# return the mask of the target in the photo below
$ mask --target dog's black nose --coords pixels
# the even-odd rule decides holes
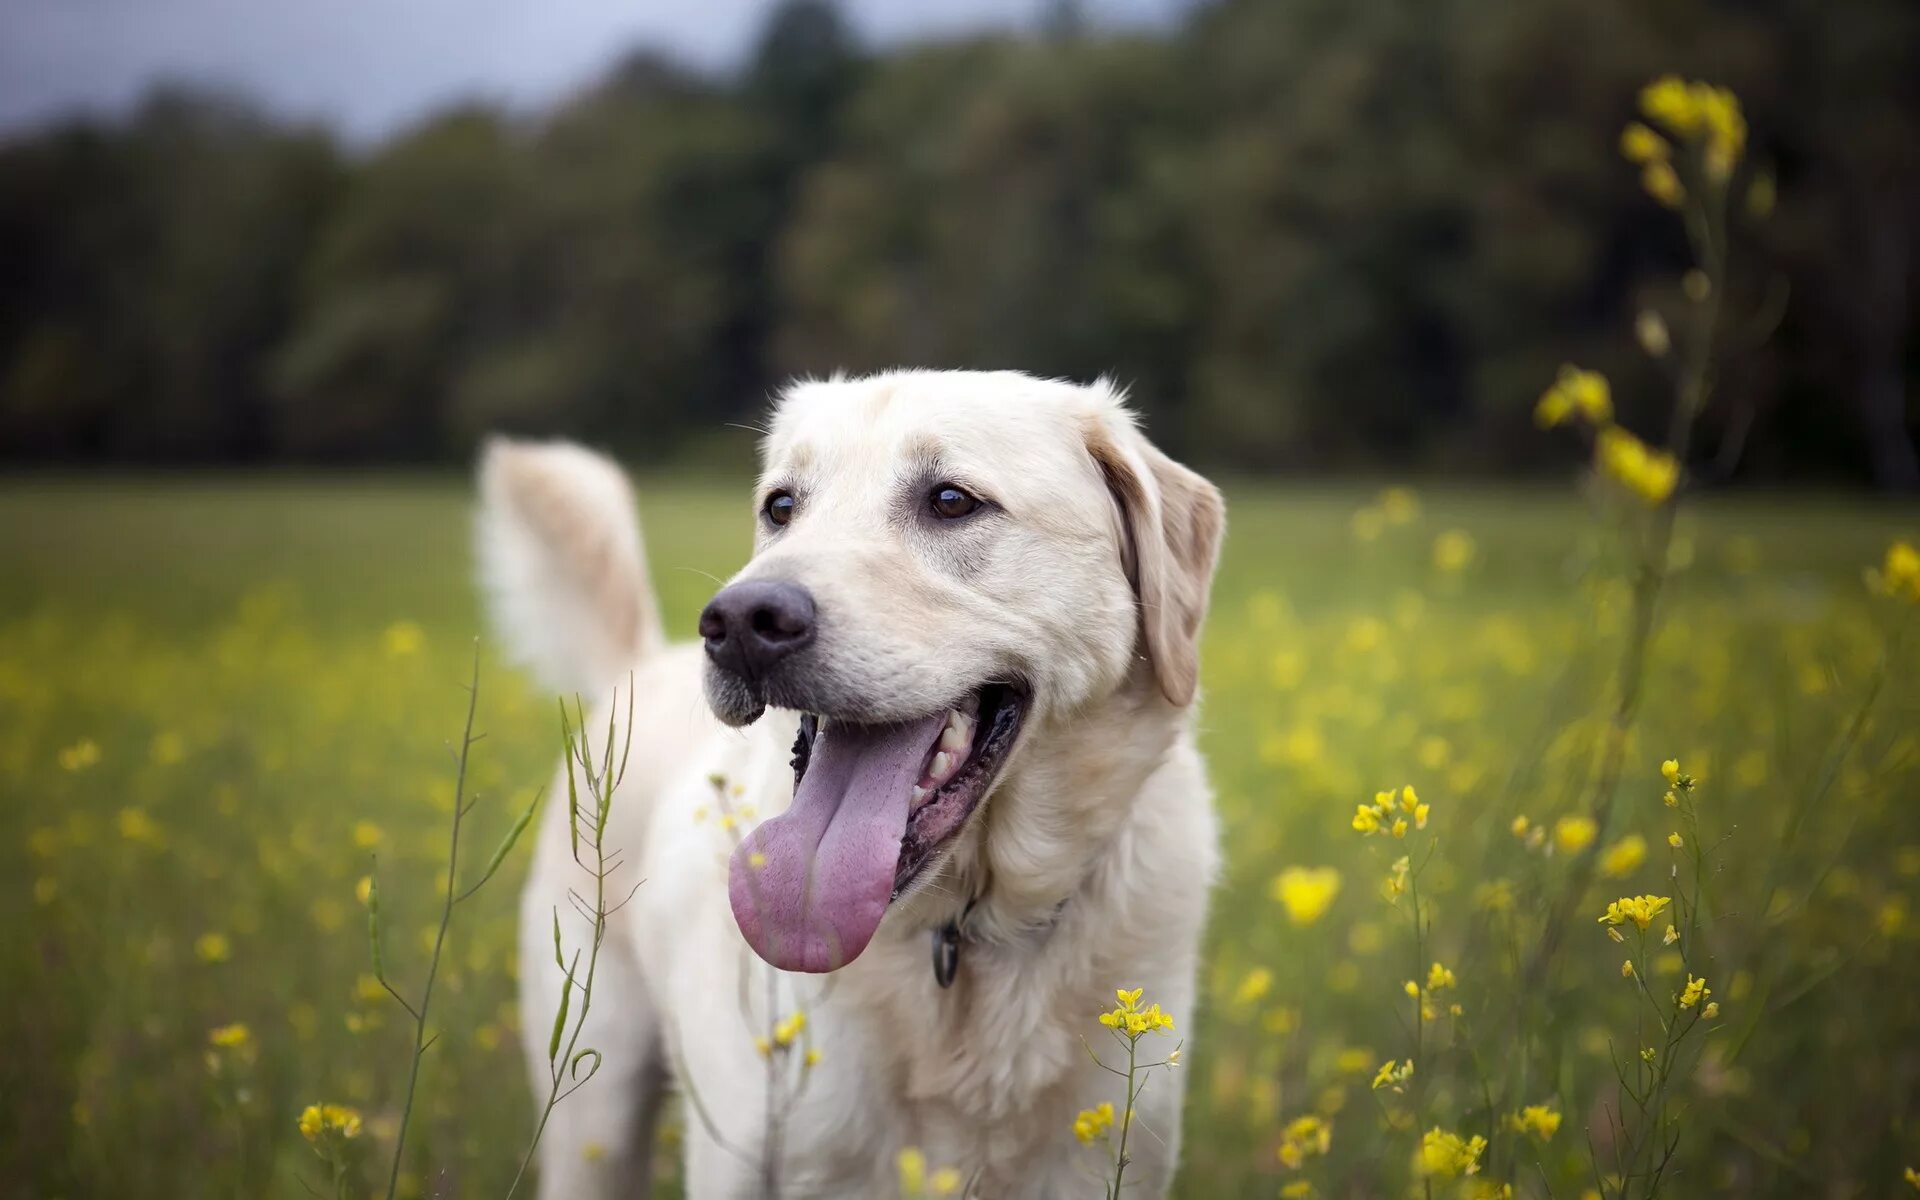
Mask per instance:
[[[706,605],[698,624],[709,658],[721,667],[748,678],[759,677],[781,659],[807,645],[814,638],[815,606],[809,590],[795,583],[779,581],[745,581],[725,587]]]

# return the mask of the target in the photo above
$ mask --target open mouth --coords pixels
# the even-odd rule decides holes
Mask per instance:
[[[763,959],[784,970],[827,972],[851,962],[867,946],[888,905],[921,878],[966,824],[997,779],[1027,712],[1027,694],[1013,684],[987,684],[940,712],[900,723],[864,724],[804,714],[794,752],[795,792],[789,811],[756,827],[733,853],[729,874],[730,901],[741,932]]]

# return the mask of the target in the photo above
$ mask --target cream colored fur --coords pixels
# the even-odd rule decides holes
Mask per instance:
[[[1085,1055],[1117,985],[1140,988],[1184,1020],[1194,1016],[1196,955],[1216,863],[1213,806],[1193,742],[1197,640],[1224,520],[1218,493],[1155,450],[1106,383],[1059,384],[1012,373],[906,372],[795,385],[780,399],[765,446],[763,486],[744,518],[759,521],[755,555],[736,578],[794,579],[813,591],[820,614],[819,651],[838,685],[868,719],[933,712],[985,681],[1018,675],[1033,686],[1033,711],[995,789],[923,884],[893,904],[872,943],[853,963],[826,977],[777,973],[752,954],[732,921],[726,862],[740,831],[720,822],[712,777],[749,811],[747,825],[785,808],[796,714],[774,709],[743,730],[723,726],[704,703],[698,644],[667,646],[659,636],[630,502],[617,471],[603,460],[567,445],[490,445],[482,465],[481,558],[506,637],[550,679],[601,688],[599,725],[624,713],[627,674],[637,695],[630,766],[606,837],[626,857],[625,880],[645,882],[613,921],[585,1043],[607,1058],[602,1074],[558,1110],[541,1151],[541,1194],[549,1199],[645,1195],[652,1120],[665,1086],[698,1098],[686,1117],[686,1179],[695,1198],[895,1195],[895,1156],[911,1145],[968,1177],[971,1195],[1026,1198],[1100,1195],[1104,1158],[1073,1138],[1074,1112],[1104,1100],[1124,1107],[1120,1084]],[[583,882],[569,852],[564,805],[549,805],[523,901],[522,1022],[535,1081],[545,1090],[546,1041],[559,995],[550,923],[557,910],[573,945],[584,939],[564,892]],[[1182,1072],[1158,1072],[1140,1099],[1127,1193],[1163,1195],[1178,1159]],[[754,1040],[789,1011],[806,1012],[817,1063],[769,1121],[767,1064]],[[994,520],[961,529],[901,519],[929,470],[997,503]],[[935,983],[930,932],[980,896],[956,980],[948,991]],[[765,489],[785,487],[800,497],[795,519],[785,530],[758,519]]]

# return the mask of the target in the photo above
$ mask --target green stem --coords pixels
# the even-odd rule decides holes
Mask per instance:
[[[579,1043],[591,1005],[599,952],[606,932],[609,913],[605,888],[610,873],[603,839],[613,791],[623,775],[632,732],[631,686],[626,739],[618,772],[613,768],[612,738],[617,717],[609,715],[608,749],[599,771],[595,772],[582,718],[577,742],[562,705],[563,737],[566,748],[566,769],[571,776],[577,761],[587,783],[589,797],[593,801],[595,833],[591,841],[595,862],[590,871],[594,882],[591,938],[587,953],[589,966],[580,988],[580,1007],[562,1053],[550,1063],[551,1083],[535,1130],[506,1195],[511,1200],[523,1181],[558,1104],[600,1070],[598,1056],[586,1079],[578,1079],[563,1092],[563,1082],[575,1075]],[[577,806],[570,806],[569,820],[577,843],[580,812]]]
[[[475,742],[472,731],[477,708],[479,651],[476,643],[469,687],[469,701],[459,757],[452,810],[450,844],[445,897],[421,1001],[415,1014],[414,1045],[405,1102],[400,1118],[385,1197],[390,1200],[396,1195],[406,1136],[416,1095],[421,1063],[429,1043],[426,1038],[426,1027],[439,964],[456,899],[455,887],[461,822],[464,815],[464,788],[471,748]]]
[[[1608,729],[1604,753],[1589,804],[1589,814],[1597,827],[1592,847],[1573,863],[1566,885],[1552,907],[1538,947],[1526,973],[1525,995],[1543,983],[1576,907],[1592,881],[1599,852],[1612,819],[1628,738],[1641,701],[1659,599],[1667,579],[1667,566],[1681,491],[1679,487],[1654,511],[1634,580],[1632,620],[1618,666],[1619,693]],[[1698,314],[1669,427],[1668,451],[1684,468],[1695,422],[1712,390],[1712,351],[1725,287],[1724,187],[1712,206],[1689,211],[1688,230],[1700,267],[1710,283],[1707,297],[1697,304]]]

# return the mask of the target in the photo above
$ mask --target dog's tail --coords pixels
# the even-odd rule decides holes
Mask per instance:
[[[493,438],[483,447],[479,467],[480,502],[476,525],[476,542],[481,584],[489,599],[493,622],[511,658],[533,669],[544,684],[592,701],[624,681],[630,666],[660,648],[665,640],[647,570],[632,490],[624,473],[608,458],[566,441],[535,442]]]

